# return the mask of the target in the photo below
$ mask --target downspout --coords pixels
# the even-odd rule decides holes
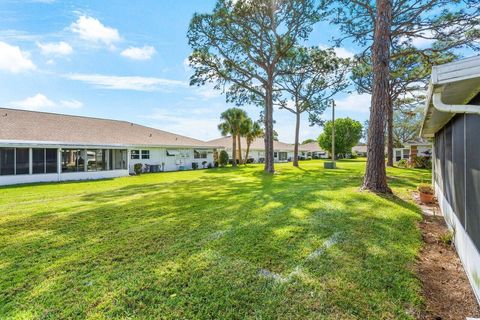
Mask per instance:
[[[437,92],[433,94],[432,100],[434,108],[438,110],[439,111],[447,113],[459,113],[476,114],[480,114],[480,105],[454,105],[444,104],[442,101],[441,92]]]

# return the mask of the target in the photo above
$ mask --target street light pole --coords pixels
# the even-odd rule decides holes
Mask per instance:
[[[335,100],[332,99],[332,125],[333,129],[332,134],[332,156],[333,168],[336,168],[335,146]]]

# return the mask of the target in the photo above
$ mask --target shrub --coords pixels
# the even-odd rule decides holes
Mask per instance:
[[[420,184],[417,189],[420,193],[429,194],[434,194],[434,191],[431,185],[429,184]]]
[[[203,168],[205,168],[208,162],[207,161],[203,161],[202,164]]]
[[[406,168],[408,165],[408,163],[406,159],[402,159],[397,162],[397,166],[401,168]]]
[[[198,169],[198,163],[194,162],[192,162],[192,169],[194,170]]]
[[[453,242],[454,237],[454,233],[450,231],[449,231],[445,233],[444,232],[441,236],[440,234],[440,241],[444,243],[446,245],[451,245]]]
[[[208,163],[207,168],[210,169],[213,167],[212,164],[213,163]]]
[[[358,157],[357,153],[354,151],[351,153],[351,159],[357,159]]]
[[[134,164],[134,171],[136,175],[140,175],[143,171],[143,165],[141,163],[138,163]]]
[[[412,167],[416,168],[420,168],[431,169],[432,167],[432,163],[430,158],[429,157],[419,156],[413,156],[412,159],[411,163]]]
[[[229,160],[229,158],[228,154],[225,150],[221,150],[219,156],[219,164],[221,167],[225,167],[227,164]]]

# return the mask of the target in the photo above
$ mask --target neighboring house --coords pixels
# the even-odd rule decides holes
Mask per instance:
[[[404,144],[404,148],[394,148],[393,153],[394,151],[394,161],[399,161],[403,159],[410,160],[415,156],[430,157],[432,156],[432,152],[433,144],[424,139],[419,139],[416,141],[411,141]]]
[[[352,152],[354,152],[360,157],[366,157],[367,155],[367,146],[365,145],[357,145],[352,148]]]
[[[434,142],[433,159],[433,180],[436,196],[447,223],[454,232],[454,243],[478,300],[480,300],[480,160],[480,56],[474,57],[434,67],[427,97],[427,101],[421,134],[422,138],[433,138]]]
[[[287,162],[292,161],[294,154],[294,149],[293,145],[277,141],[274,141],[274,162]],[[249,162],[256,163],[261,163],[265,161],[265,144],[263,138],[256,138],[252,143],[250,147],[248,158]],[[233,156],[232,153],[232,140],[231,136],[228,136],[209,141],[207,142],[210,144],[226,150],[231,160]],[[241,138],[241,143],[242,159],[244,159],[246,155],[247,143],[245,138]],[[238,142],[237,147],[238,149]]]
[[[329,157],[328,152],[320,148],[318,142],[312,142],[308,143],[299,145],[299,159],[303,160],[306,159],[325,159]]]
[[[148,165],[148,171],[172,171],[192,168],[192,163],[197,163],[200,169],[204,161],[213,165],[216,147],[202,141],[124,121],[119,121],[104,119],[0,108],[0,185],[41,182],[109,178],[125,176],[132,172],[136,163]]]

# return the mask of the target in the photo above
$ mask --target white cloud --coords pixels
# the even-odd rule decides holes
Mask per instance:
[[[153,91],[168,90],[179,87],[188,87],[188,84],[182,81],[159,78],[152,77],[130,76],[117,76],[94,74],[69,74],[64,76],[72,80],[81,81],[95,86],[102,89],[123,90],[145,91],[149,92]]]
[[[143,46],[142,48],[138,47],[130,47],[122,51],[121,54],[122,56],[135,60],[148,60],[152,58],[152,57],[156,52],[155,48],[152,46]]]
[[[73,48],[67,43],[62,41],[63,42],[53,43],[43,43],[37,42],[37,46],[41,49],[42,54],[47,55],[56,55],[60,56],[65,55],[69,55],[73,52]]]
[[[117,29],[103,25],[98,19],[92,17],[84,16],[80,16],[77,21],[71,24],[70,28],[73,32],[78,34],[81,39],[97,43],[102,43],[109,46],[113,46],[114,43],[120,41],[121,38]]]
[[[77,109],[82,107],[83,103],[77,100],[62,100],[58,102],[53,101],[43,94],[39,93],[35,95],[22,100],[9,102],[9,106],[11,107],[20,109],[36,111],[54,110],[63,109]]]
[[[335,47],[334,50],[337,56],[341,58],[353,58],[355,54],[347,49],[342,47]]]
[[[333,49],[336,55],[341,58],[353,58],[355,54],[355,53],[346,48],[342,47],[333,47]],[[324,50],[330,47],[322,45],[319,47]]]
[[[77,100],[60,100],[60,105],[66,108],[71,109],[78,109],[83,107],[83,103]]]
[[[25,71],[34,70],[37,68],[31,60],[29,53],[21,50],[18,46],[12,46],[7,43],[0,41],[0,70],[7,71],[13,73],[19,73]]]
[[[404,37],[400,38],[401,43],[402,42],[406,42],[411,41],[411,43],[414,47],[421,48],[425,48],[431,45],[435,42],[435,36],[433,32],[428,30],[424,32],[420,33],[421,37],[413,37],[407,38],[409,37]]]
[[[371,98],[371,94],[363,94],[353,93],[343,98],[336,100],[336,110],[349,112],[362,113],[370,113]]]

